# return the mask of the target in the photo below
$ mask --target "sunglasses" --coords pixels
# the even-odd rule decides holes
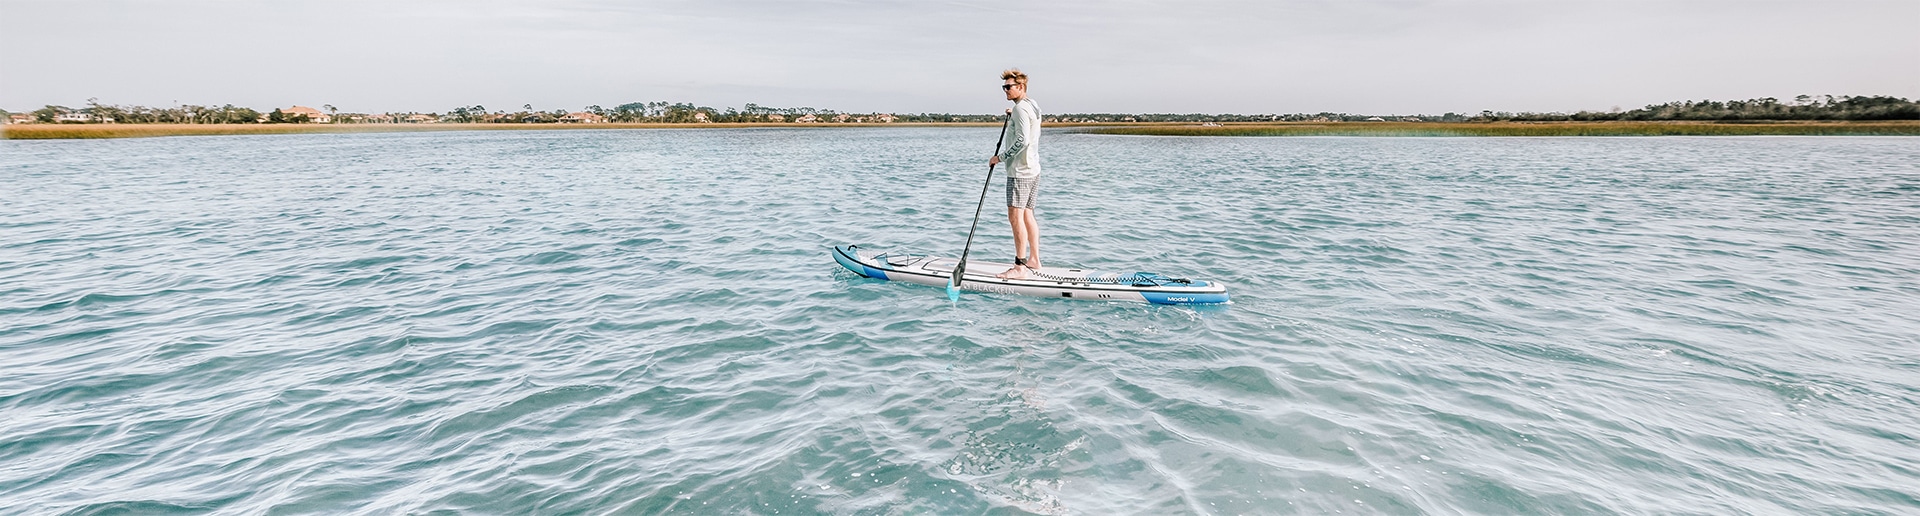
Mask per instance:
[[[1003,90],[1010,90],[1017,85],[1013,84],[1003,84],[1002,87]]]

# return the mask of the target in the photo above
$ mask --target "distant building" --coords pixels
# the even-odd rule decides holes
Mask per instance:
[[[55,116],[55,122],[60,123],[84,123],[93,121],[93,117],[87,114],[78,112],[69,112],[65,113],[60,113]]]
[[[429,114],[411,114],[403,118],[404,123],[428,124],[437,123],[438,121],[436,116]]]
[[[877,114],[873,116],[872,121],[876,123],[893,123],[897,118],[891,114]]]
[[[800,117],[794,120],[794,123],[815,123],[819,122],[819,118],[812,114],[808,114]]]
[[[607,123],[607,118],[593,113],[585,112],[574,112],[562,117],[557,120],[561,123],[581,123],[590,124]]]
[[[836,123],[845,123],[849,120],[850,116],[846,114],[839,114],[833,117],[833,121]]]
[[[35,120],[32,114],[25,113],[11,113],[8,118],[7,123],[12,124],[24,124],[33,123]]]
[[[315,123],[331,123],[333,118],[324,112],[314,108],[296,105],[292,107],[281,109],[283,115],[289,119],[302,115],[306,115],[309,121]]]
[[[1370,117],[1364,120],[1366,121],[1373,122],[1384,122],[1385,120],[1380,117]]]
[[[769,114],[765,116],[767,120],[773,122],[784,122],[786,118],[782,115],[778,114]]]
[[[696,123],[707,123],[711,121],[706,113],[702,111],[695,111],[693,116]]]

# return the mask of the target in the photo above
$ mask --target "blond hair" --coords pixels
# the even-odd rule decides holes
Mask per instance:
[[[1001,78],[1003,80],[1013,79],[1016,84],[1023,86],[1028,85],[1028,76],[1017,68],[1013,68],[1002,71]]]

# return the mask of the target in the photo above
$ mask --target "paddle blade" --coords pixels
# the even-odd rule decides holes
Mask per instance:
[[[947,289],[948,298],[952,301],[957,301],[959,296],[960,290],[958,286],[960,279],[964,275],[965,264],[964,260],[957,264],[951,274]]]

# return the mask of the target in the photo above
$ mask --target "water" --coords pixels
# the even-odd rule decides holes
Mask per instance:
[[[834,265],[830,244],[954,254],[962,243],[996,128],[563,131],[173,138],[0,142],[0,513],[663,513],[767,514],[1046,513],[1915,513],[1920,501],[1920,151],[1918,138],[1147,138],[1049,133],[1040,212],[1047,263],[1192,276],[1229,283],[1233,305],[1199,309],[968,294],[951,304],[942,290],[858,278]],[[976,250],[988,257],[1011,253],[995,186]]]

